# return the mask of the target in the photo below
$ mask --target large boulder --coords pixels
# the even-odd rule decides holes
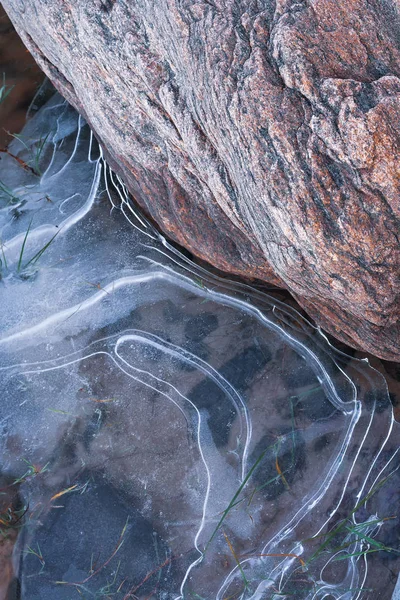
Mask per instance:
[[[400,272],[400,182],[399,159],[400,133],[400,6],[394,0],[87,0],[2,0],[25,45],[58,89],[87,118],[106,152],[110,164],[125,180],[134,198],[168,235],[223,271],[268,281],[288,289],[318,324],[342,340],[387,359],[400,360],[399,286]]]

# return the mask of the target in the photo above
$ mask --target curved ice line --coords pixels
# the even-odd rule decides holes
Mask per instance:
[[[361,415],[361,403],[358,401],[355,408],[340,450],[323,481],[316,492],[301,507],[284,527],[272,537],[262,549],[260,553],[266,554],[290,534],[306,515],[312,509],[319,503],[326,493],[344,459],[351,440],[354,429]],[[217,600],[220,600],[222,594],[226,588],[231,582],[226,578],[218,593]],[[261,582],[256,591],[248,600],[257,600],[257,593],[264,582]],[[240,563],[244,564],[250,560],[246,559]],[[351,471],[354,467],[355,459],[352,464]],[[239,567],[235,567],[232,571],[237,571]],[[350,475],[349,475],[346,482],[347,485]]]
[[[400,448],[397,448],[393,453],[391,457],[385,464],[381,469],[378,474],[375,478],[369,490],[368,491],[368,495],[374,488],[378,480],[381,476],[384,471],[385,471],[392,461],[398,452],[400,452]],[[392,472],[394,473],[398,470],[396,469]]]
[[[102,150],[100,154],[100,159],[102,162],[104,170],[104,177],[103,177],[105,185],[106,192],[109,200],[112,206],[111,212],[113,208],[119,209],[120,207],[113,202],[110,192],[107,179],[107,167],[109,170],[109,167],[104,159],[102,155]],[[101,146],[100,149],[101,150]]]
[[[155,391],[172,402],[186,418],[186,414],[176,401],[170,395],[145,381],[128,372],[120,363],[120,362],[139,373],[144,373],[159,382],[162,383],[175,392],[182,400],[187,402],[195,410],[197,417],[197,443],[200,455],[206,472],[207,482],[206,491],[203,504],[201,521],[194,540],[194,545],[200,556],[188,567],[181,586],[181,591],[192,568],[202,561],[204,554],[198,546],[198,540],[205,526],[207,508],[211,487],[211,474],[206,460],[204,454],[201,442],[201,430],[202,418],[199,410],[191,400],[179,392],[177,388],[169,383],[153,375],[148,371],[134,367],[118,354],[117,348],[119,344],[117,340],[114,350],[117,360],[108,352],[100,350],[60,365],[43,369],[27,370],[21,372],[25,374],[39,374],[48,371],[59,370],[95,356],[102,355],[106,356],[126,375],[130,378]]]
[[[53,144],[53,150],[51,159],[49,164],[43,174],[40,180],[41,182],[51,179],[51,177],[48,178],[47,175],[51,168],[54,162],[56,151],[60,146],[63,139],[60,143],[56,140],[58,132],[60,131],[60,120],[62,119],[63,115],[68,109],[68,105],[65,100],[61,105],[64,106],[64,111],[57,117],[56,122],[56,130],[53,135],[51,139],[51,143]],[[52,110],[60,105],[55,105],[57,106],[48,107],[48,110]],[[78,121],[77,124],[78,127]]]
[[[363,558],[364,564],[364,574],[363,579],[359,587],[360,587],[360,590],[354,600],[358,600],[361,596],[362,591],[364,587],[365,582],[368,574],[368,565],[367,556],[365,555],[361,558]]]
[[[69,317],[82,308],[84,310],[94,305],[112,291],[126,285],[153,280],[163,280],[191,291],[195,290],[198,295],[206,297],[208,295],[219,300],[222,305],[245,308],[251,313],[262,323],[266,324],[288,341],[292,347],[298,348],[302,345],[291,335],[269,319],[258,309],[254,307],[248,302],[244,300],[230,297],[214,290],[204,290],[191,281],[188,277],[181,274],[176,274],[167,267],[163,270],[123,277],[108,284],[101,290],[86,300],[69,308],[54,314],[38,324],[25,330],[18,332],[0,340],[0,344],[29,336],[41,331],[47,326],[58,322]],[[348,407],[348,403],[343,402],[338,395],[335,387],[328,373],[315,354],[307,347],[306,352],[315,368],[323,377],[321,384],[325,388],[328,395],[334,405],[346,415],[352,414]],[[159,266],[161,266],[150,259],[148,260]]]
[[[99,155],[96,159],[93,159],[91,158],[92,150],[94,135],[92,129],[90,128],[89,148],[88,151],[88,162],[92,164],[98,162],[101,158],[102,156],[100,152]],[[99,145],[96,146],[99,148]]]
[[[40,179],[40,183],[41,183],[47,179],[47,174],[51,168],[53,164],[58,147],[57,143],[52,140],[51,143],[53,144],[52,155],[49,163],[45,170]],[[54,135],[53,138],[55,137]]]
[[[364,479],[364,483],[358,494],[356,496],[357,500],[360,500],[362,493],[363,492],[368,480],[373,468],[387,443],[393,429],[394,420],[393,411],[391,417],[391,421],[389,427],[388,432],[373,460]],[[372,423],[372,417],[371,419],[371,425]],[[372,486],[371,490],[374,487]]]
[[[147,232],[142,229],[138,228],[141,233],[147,233],[149,238],[156,240],[161,241],[163,238],[162,234],[139,212],[129,201],[128,195],[125,199],[122,204],[122,205],[126,206],[133,215],[143,226],[147,230]],[[149,235],[148,231],[151,231],[153,235]],[[151,247],[153,250],[157,248]],[[118,178],[119,182],[121,180]],[[129,221],[131,224],[133,222]]]
[[[148,229],[148,227],[145,222],[136,211],[133,210],[129,202],[126,201],[126,199],[122,199],[122,203],[128,207],[128,208],[138,221],[147,229]],[[144,233],[143,230],[142,233]]]
[[[328,396],[334,406],[346,415],[353,414],[348,405],[354,405],[356,401],[356,387],[352,385],[355,393],[352,400],[348,402],[343,402],[338,394],[330,376],[321,362],[312,350],[308,348],[304,348],[303,344],[277,324],[267,318],[261,310],[253,306],[246,300],[230,297],[223,293],[207,288],[200,288],[193,283],[188,277],[180,273],[175,273],[170,267],[163,265],[146,256],[138,255],[138,258],[141,258],[159,267],[161,266],[165,271],[174,273],[175,278],[184,282],[190,282],[190,288],[195,288],[198,295],[206,296],[206,293],[213,298],[217,298],[222,305],[237,307],[244,307],[258,319],[262,323],[266,324],[288,341],[290,346],[299,349],[301,354],[307,354],[310,359],[312,364],[322,377],[321,385],[328,391]]]
[[[42,371],[48,371],[73,364],[82,358],[83,353],[92,347],[107,343],[120,337],[121,333],[115,333],[104,337],[103,337],[89,343],[81,349],[71,352],[60,357],[50,359],[42,361],[35,361],[27,363],[14,363],[11,365],[0,367],[0,371],[7,371],[23,367],[24,369],[23,373],[35,373],[35,370],[30,371],[26,371],[26,366],[30,366],[51,365],[48,367],[42,367]],[[55,364],[78,355],[81,357],[72,361],[68,360],[67,363],[62,362],[61,365]],[[91,352],[84,357],[91,357],[95,355],[95,353]],[[130,329],[123,331],[131,331]]]
[[[392,404],[390,402],[391,408],[391,417],[389,429],[386,437],[380,449],[370,467],[367,474],[363,488],[364,489],[366,483],[371,473],[373,468],[387,443],[393,430],[394,424],[396,422],[394,416],[394,412]],[[399,449],[398,449],[383,469],[381,469],[374,481],[368,493],[370,493],[374,487],[381,474],[392,460]],[[377,373],[384,383],[387,396],[389,398],[389,392],[387,383],[379,371],[370,365],[370,369]]]
[[[99,351],[92,352],[60,364],[58,364],[46,367],[42,367],[34,369],[27,369],[26,366],[38,365],[45,364],[51,362],[57,362],[61,361],[64,357],[57,358],[53,361],[40,361],[36,363],[27,363],[25,366],[24,363],[17,364],[6,367],[2,367],[0,370],[10,370],[17,367],[24,368],[18,373],[22,375],[31,374],[41,374],[47,372],[59,370],[64,368],[78,363],[84,360],[100,355],[104,355],[110,357],[110,359],[115,361],[110,353],[106,351],[102,350],[97,350]],[[80,353],[80,351],[77,351],[67,356],[73,356]]]
[[[64,199],[60,204],[58,208],[59,208],[59,212],[64,215],[65,214],[62,210],[63,205],[72,199],[77,196],[81,196],[81,195],[78,191],[70,196]]]
[[[145,235],[151,239],[154,240],[155,238],[151,236],[152,235],[147,232],[145,232],[141,229],[134,223],[131,220],[125,211],[125,207],[126,203],[122,203],[120,208],[125,217],[132,226],[136,229],[143,235]]]
[[[125,184],[117,173],[114,173],[120,185],[124,192],[126,202],[129,198],[129,193],[127,188]]]
[[[59,234],[57,235],[63,234],[67,231],[77,222],[85,216],[90,210],[96,197],[99,182],[101,174],[101,166],[99,162],[96,166],[92,185],[86,200],[82,206],[74,213],[62,221],[58,226],[54,225],[44,224],[40,225],[29,232],[28,241],[29,242],[35,241],[44,235],[48,232],[50,235]],[[22,243],[26,236],[26,232],[21,232],[9,240],[6,241],[4,245],[8,250],[12,252],[18,248],[18,256],[14,259],[10,257],[9,262],[12,263],[18,259]],[[67,199],[60,204],[63,204]]]
[[[50,106],[44,106],[42,110],[45,112],[54,110],[59,107],[65,107],[69,105],[65,99],[61,99],[63,100],[57,104],[54,104]]]
[[[108,173],[111,181],[114,187],[114,188],[121,200],[121,203],[124,202],[124,198],[119,187],[116,184],[114,180],[113,173],[113,172],[109,165],[107,165],[108,167]]]
[[[125,202],[125,197],[122,193],[120,188],[115,182],[114,177],[114,173],[109,165],[107,165],[108,167],[108,171],[110,179],[114,187],[114,188],[121,200],[121,203]]]
[[[133,366],[120,355],[118,351],[120,340],[117,340],[114,349],[116,357],[123,363],[130,368],[139,373],[144,373],[154,380],[163,384],[168,388],[174,391],[183,401],[188,403],[195,410],[197,417],[197,441],[200,455],[207,474],[207,487],[203,506],[201,523],[195,537],[194,542],[195,547],[201,556],[194,562],[198,565],[199,559],[202,559],[204,554],[198,546],[198,540],[204,528],[206,520],[206,514],[211,486],[211,474],[202,448],[201,439],[201,427],[202,419],[200,411],[190,399],[184,395],[172,384],[154,375],[150,372]],[[177,406],[179,406],[170,396],[145,382],[136,378],[124,370],[124,373],[136,380],[167,397]],[[187,573],[191,570],[192,566],[189,566]]]
[[[68,110],[68,104],[66,100],[64,100],[59,104],[54,106],[46,107],[45,108],[46,111],[52,111],[59,107],[60,106],[64,107],[64,109],[61,113],[61,114],[57,116],[56,121],[56,130],[52,138],[53,143],[57,135],[60,131],[60,122],[63,117],[63,116]]]
[[[348,473],[347,477],[345,481],[345,485],[343,486],[341,495],[338,501],[334,510],[330,512],[329,516],[317,532],[315,532],[313,537],[318,536],[321,532],[327,525],[332,518],[336,513],[342,501],[344,496],[347,489],[348,483],[354,468],[366,439],[372,423],[374,417],[374,413],[372,412],[368,425],[364,433],[363,437]],[[361,415],[361,402],[360,405],[360,417]]]
[[[327,582],[323,580],[323,572],[331,563],[335,561],[336,557],[344,553],[344,554],[356,552],[361,548],[361,541],[355,541],[350,548],[350,549],[340,550],[329,556],[326,562],[320,571],[320,578],[319,583],[334,590],[336,585]],[[346,581],[351,573],[352,580],[350,583],[350,587],[353,587],[354,583],[354,574],[359,572],[352,563],[352,567],[353,568],[349,569],[349,565],[344,578],[340,585],[346,585]],[[351,557],[352,559],[355,557]]]
[[[4,242],[4,246],[8,252],[12,252],[18,250],[16,259],[9,257],[7,261],[11,264],[19,258],[22,245],[23,241],[26,236],[26,230],[16,235],[11,239]],[[59,231],[60,231],[60,227],[56,227],[55,225],[43,224],[38,226],[34,229],[30,230],[27,240],[29,242],[35,241],[47,233],[49,233],[49,235],[53,235]]]
[[[141,330],[134,330],[136,333],[126,333],[119,338],[119,344],[121,344],[126,340],[132,340],[145,341],[153,345],[162,351],[194,365],[216,383],[221,390],[229,397],[239,417],[243,412],[245,425],[244,429],[240,418],[240,424],[241,434],[245,428],[245,442],[243,451],[240,483],[244,480],[248,453],[252,431],[252,426],[247,407],[242,397],[232,385],[215,369],[210,364],[183,348],[164,340],[160,337]]]
[[[151,281],[155,276],[154,272],[145,274],[140,274],[132,276],[127,276],[112,282],[85,300],[50,316],[35,325],[0,339],[0,345],[33,336],[39,333],[50,326],[60,324],[65,320],[72,316],[80,310],[85,310],[92,307],[107,296],[113,289],[116,290],[127,285]],[[161,280],[163,274],[160,272]]]
[[[207,483],[202,510],[202,518],[194,540],[194,547],[200,555],[197,559],[190,564],[185,574],[180,589],[182,595],[178,597],[182,599],[183,589],[191,570],[202,561],[204,554],[197,544],[205,525],[207,509],[211,486],[211,474],[206,460],[204,454],[201,442],[201,428],[202,420],[201,413],[192,401],[181,393],[175,386],[155,376],[149,372],[133,366],[118,353],[119,340],[118,339],[113,349],[118,360],[108,352],[104,351],[98,351],[63,364],[43,369],[27,370],[22,371],[25,374],[39,374],[48,371],[61,369],[91,357],[101,355],[107,355],[123,373],[132,379],[153,390],[167,398],[186,416],[183,410],[175,400],[168,394],[138,377],[136,377],[121,366],[120,362],[138,373],[143,373],[155,380],[163,384],[168,388],[172,390],[185,402],[186,402],[194,409],[197,416],[197,443],[199,451],[206,473]]]
[[[273,327],[273,328],[277,329],[280,333],[281,334],[283,333],[285,337],[287,337],[292,340],[293,340],[292,336],[289,336],[286,331],[282,330],[279,326],[277,326],[264,317],[263,320],[270,323]],[[236,305],[237,303],[243,305],[248,304],[242,301],[239,301],[232,304]],[[317,357],[312,353],[311,353],[313,357],[314,356],[316,360],[317,365],[321,364],[320,363]],[[334,383],[329,382],[332,387],[335,394],[336,390],[333,384]],[[295,340],[295,344],[291,344],[291,345],[295,345],[295,347],[300,343]],[[377,457],[376,456],[374,463],[375,461],[376,463]],[[343,404],[347,404],[349,403],[344,403],[340,400]],[[380,451],[382,451],[383,446],[382,446]],[[328,382],[330,379],[328,375],[328,377]],[[390,432],[387,437],[388,438],[390,434]],[[372,465],[371,467],[370,471],[371,469],[372,471]],[[326,379],[323,381],[326,382]],[[364,438],[365,439],[367,433]],[[342,409],[343,411],[343,406]],[[353,466],[354,468],[354,463]]]
[[[78,120],[77,133],[76,135],[74,147],[70,156],[66,162],[61,168],[61,169],[52,175],[47,179],[49,181],[57,177],[62,174],[71,162],[76,154],[82,129],[87,124],[84,121],[84,125],[81,125],[82,120],[83,120],[80,114],[78,116]]]
[[[102,166],[100,160],[96,163],[95,172],[94,170],[92,185],[86,200],[80,208],[74,213],[69,217],[60,223],[59,228],[63,228],[64,233],[67,231],[87,214],[93,205],[97,195],[99,183],[101,175]]]

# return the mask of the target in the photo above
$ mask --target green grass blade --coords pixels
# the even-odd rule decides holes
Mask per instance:
[[[260,463],[269,449],[269,447],[263,451],[249,471],[247,475],[240,486],[230,502],[228,506],[223,513],[215,529],[206,545],[205,550],[206,551],[225,519],[229,512],[237,502],[236,501],[241,492]]]
[[[26,269],[29,265],[33,265],[37,262],[52,243],[57,235],[58,235],[59,231],[57,231],[52,237],[45,245],[45,246],[38,251],[24,266],[23,268]]]
[[[19,141],[25,148],[30,154],[32,154],[32,150],[31,149],[27,144],[21,135],[19,134],[8,132],[7,133]]]
[[[15,86],[16,85],[8,86],[6,85],[5,80],[5,74],[3,71],[3,83],[1,87],[0,88],[0,104],[6,99],[11,92]]]
[[[30,222],[24,238],[20,253],[19,259],[17,267],[17,272],[19,273],[21,269],[22,262],[25,248],[26,243],[32,223],[32,219]]]
[[[0,191],[1,191],[9,198],[11,202],[17,200],[19,199],[14,195],[14,194],[11,189],[6,186],[0,179]]]
[[[36,147],[35,155],[34,160],[35,164],[34,165],[34,169],[37,175],[42,175],[42,173],[39,165],[42,153],[45,145],[50,134],[50,131],[44,138],[39,140],[39,144]]]
[[[352,510],[349,515],[347,520],[343,521],[328,534],[326,539],[319,548],[318,547],[311,556],[306,562],[307,566],[316,558],[320,555],[323,550],[327,547],[332,539],[339,533],[345,529],[348,525],[348,519],[354,515],[361,507],[365,505],[368,501],[379,489],[385,485],[392,475],[390,474],[384,478],[375,485],[366,496],[359,501]]]
[[[381,551],[385,551],[398,553],[400,552],[392,548],[386,547],[384,545],[384,547],[357,552],[336,557],[331,560],[336,561],[340,561],[348,559],[352,557],[357,557]]]
[[[347,527],[347,530],[357,536],[359,540],[364,541],[365,541],[371,545],[376,547],[382,549],[384,545],[376,540],[366,535],[359,531],[355,530],[355,528],[353,528]]]

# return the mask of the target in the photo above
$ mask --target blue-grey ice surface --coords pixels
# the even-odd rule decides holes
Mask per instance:
[[[1,298],[0,372],[1,384],[1,466],[7,492],[15,490],[20,502],[19,536],[14,559],[22,600],[70,600],[84,598],[191,600],[265,599],[332,600],[391,599],[399,567],[399,425],[394,421],[385,381],[366,361],[358,361],[335,350],[320,331],[275,297],[213,275],[195,264],[170,245],[135,208],[118,178],[109,170],[86,123],[57,95],[33,117],[9,150],[26,164],[6,155],[0,162]]]

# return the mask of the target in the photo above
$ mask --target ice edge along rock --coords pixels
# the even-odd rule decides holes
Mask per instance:
[[[390,360],[400,360],[399,283],[400,277],[399,208],[400,175],[398,165],[400,138],[400,8],[393,0],[254,0],[85,0],[4,0],[3,4],[26,46],[58,89],[88,120],[105,150],[111,166],[122,176],[136,200],[167,234],[201,258],[227,272],[260,279],[287,288],[320,326],[345,342]]]

